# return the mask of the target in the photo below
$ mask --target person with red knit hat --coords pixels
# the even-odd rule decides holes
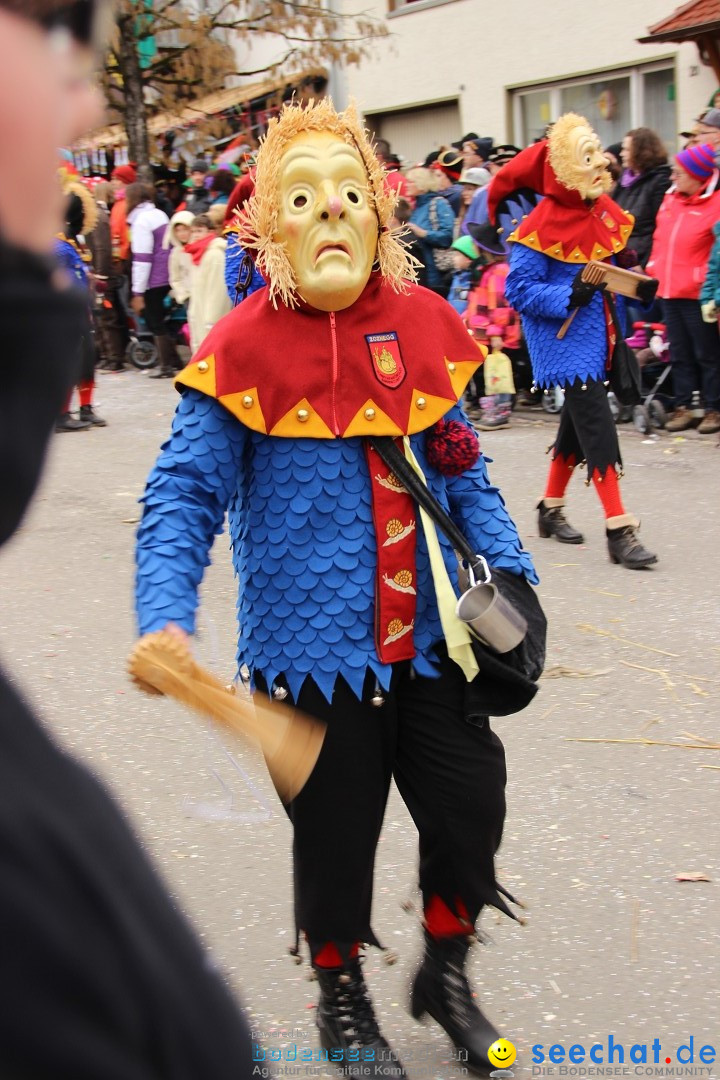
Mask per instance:
[[[696,426],[700,434],[712,434],[720,431],[720,340],[716,316],[711,315],[708,322],[700,305],[702,285],[705,279],[714,239],[713,228],[720,219],[720,186],[713,145],[707,144],[688,146],[676,156],[672,172],[673,185],[665,196],[658,213],[653,245],[646,269],[660,280],[658,295],[663,298],[664,319],[669,339],[676,410],[666,425],[666,430],[677,433]],[[691,405],[699,392],[705,415],[700,419]]]
[[[590,285],[582,280],[582,271],[590,260],[635,264],[636,255],[624,252],[634,221],[606,194],[612,182],[599,139],[585,118],[568,112],[553,125],[547,138],[523,151],[503,167],[490,184],[487,207],[493,223],[505,201],[519,190],[528,188],[545,196],[509,237],[512,249],[505,293],[509,304],[520,312],[536,383],[542,388],[561,385],[566,395],[543,498],[538,505],[540,535],[571,544],[584,543],[584,536],[570,525],[564,514],[565,493],[575,467],[586,461],[588,479],[594,484],[605,513],[609,559],[632,570],[652,566],[658,557],[644,548],[637,534],[640,522],[625,510],[619,488],[622,462],[616,429],[607,397],[606,382],[613,360],[618,326],[624,326],[625,310],[621,296],[616,299],[616,315],[602,285]],[[638,291],[642,303],[654,298],[655,284],[646,280]],[[557,336],[570,313],[577,313],[562,339]]]
[[[111,174],[111,179],[119,181],[126,186],[137,181],[137,169],[134,163],[129,162],[123,165],[118,166],[114,168]]]
[[[110,225],[113,260],[118,273],[127,276],[129,272],[130,262],[130,232],[127,222],[125,196],[126,188],[131,184],[137,182],[137,168],[132,162],[115,168],[111,175],[111,190],[113,202],[110,212]]]

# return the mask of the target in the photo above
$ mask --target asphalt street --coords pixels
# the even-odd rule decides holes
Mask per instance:
[[[509,772],[507,827],[498,862],[500,879],[527,904],[525,927],[485,912],[480,927],[488,942],[473,949],[471,971],[479,1003],[518,1050],[515,1076],[532,1075],[534,1046],[561,1046],[621,1043],[625,1049],[659,1040],[668,1076],[692,1037],[695,1067],[701,1046],[720,1048],[720,735],[717,722],[720,685],[720,611],[718,577],[720,454],[715,437],[646,437],[622,427],[626,506],[642,519],[642,540],[660,555],[656,569],[633,573],[608,562],[599,500],[578,474],[569,491],[568,517],[586,536],[586,544],[574,548],[538,538],[534,508],[543,486],[554,419],[527,412],[504,430],[481,434],[493,479],[500,486],[541,575],[541,596],[550,620],[549,654],[540,693],[526,713],[494,723],[506,746]],[[100,373],[96,405],[109,427],[54,437],[43,485],[21,530],[0,555],[0,653],[4,664],[59,739],[106,779],[171,888],[239,992],[261,1043],[285,1057],[276,1073],[293,1067],[291,1046],[314,1048],[315,985],[287,953],[293,941],[289,826],[256,753],[223,738],[178,704],[140,694],[129,682],[124,665],[133,640],[133,544],[143,483],[171,421],[177,395],[169,382],[131,371],[118,375]],[[374,930],[399,959],[392,966],[370,949],[365,968],[384,1032],[403,1059],[410,1078],[463,1076],[440,1029],[416,1024],[407,1013],[407,986],[421,950],[415,891],[416,841],[408,814],[394,791],[379,846],[374,909]],[[219,537],[203,588],[197,656],[224,679],[233,678],[235,588],[226,537]],[[353,762],[347,762],[347,799],[353,799]],[[702,1076],[719,1076],[720,1067],[706,1064]]]

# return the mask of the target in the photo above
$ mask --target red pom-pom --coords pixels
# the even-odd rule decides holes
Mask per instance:
[[[444,475],[459,475],[475,465],[480,455],[480,446],[476,434],[468,427],[459,421],[453,420],[448,421],[440,420],[428,433],[426,446],[428,461],[436,469]]]

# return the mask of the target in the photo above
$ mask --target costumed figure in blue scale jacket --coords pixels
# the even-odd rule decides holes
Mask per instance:
[[[466,689],[479,671],[467,640],[456,641],[457,560],[448,540],[419,517],[417,506],[368,441],[370,435],[392,436],[481,555],[521,584],[537,579],[498,489],[490,482],[475,434],[457,401],[485,355],[444,299],[415,285],[412,261],[387,227],[395,199],[353,109],[338,115],[327,99],[307,108],[289,106],[271,124],[258,156],[256,190],[246,209],[239,235],[268,284],[218,322],[176,382],[181,396],[170,435],[148,480],[138,544],[137,607],[141,634],[169,627],[182,636],[194,633],[198,586],[226,511],[238,584],[238,665],[247,665],[254,689],[287,698],[328,725],[318,763],[301,793],[286,807],[294,829],[295,928],[306,938],[321,990],[317,1018],[322,1046],[341,1051],[347,1076],[405,1077],[401,1063],[380,1034],[357,955],[361,943],[379,944],[370,924],[375,852],[393,776],[419,831],[426,949],[413,986],[413,1015],[431,1013],[475,1068],[489,1069],[487,1050],[499,1034],[477,1007],[464,974],[468,942],[482,907],[489,903],[510,914],[495,878],[494,861],[506,814],[504,749],[484,716],[474,725],[465,718]]]
[[[545,196],[507,239],[513,245],[505,293],[509,302],[521,315],[536,384],[542,388],[563,387],[564,403],[545,491],[538,506],[540,537],[554,536],[562,543],[581,544],[585,539],[564,517],[565,492],[575,467],[586,462],[588,481],[594,484],[604,509],[608,549],[611,560],[633,570],[656,564],[658,557],[644,548],[638,536],[639,520],[624,509],[619,488],[622,464],[616,428],[607,397],[607,382],[616,346],[617,328],[626,325],[623,298],[617,296],[615,320],[602,282],[598,287],[582,281],[581,274],[588,261],[603,261],[629,268],[637,262],[636,253],[625,251],[634,220],[605,193],[613,185],[599,139],[585,118],[568,112],[554,124],[547,139],[525,149],[501,168],[489,187],[488,206],[491,222],[496,222],[506,201],[519,191],[531,190]],[[637,293],[642,302],[652,301],[658,283],[642,281]],[[574,317],[563,337],[557,336],[570,314]]]

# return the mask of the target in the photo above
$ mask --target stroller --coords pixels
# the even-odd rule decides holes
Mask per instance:
[[[125,282],[125,287],[120,291],[121,300],[127,320],[130,339],[126,352],[126,359],[141,371],[156,366],[158,358],[154,337],[142,316],[135,313],[129,304],[129,288]],[[186,328],[187,314],[185,306],[178,304],[168,295],[163,303],[168,312],[167,321],[175,344],[185,345],[189,344]]]
[[[669,414],[674,408],[669,347],[665,326],[661,323],[635,322],[633,326],[633,334],[626,342],[636,353],[641,374],[641,391],[643,395],[641,402],[632,408],[632,419],[634,427],[640,432],[644,434],[664,427]]]

